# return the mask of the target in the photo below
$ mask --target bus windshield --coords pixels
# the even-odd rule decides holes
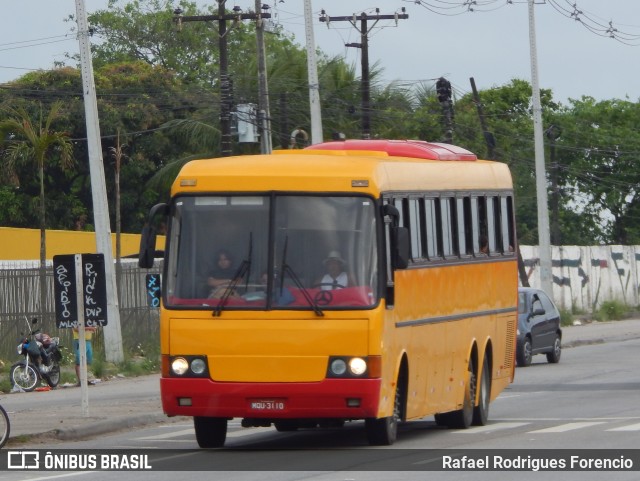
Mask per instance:
[[[371,308],[378,303],[378,254],[375,201],[367,196],[338,196],[266,194],[262,195],[206,195],[177,197],[173,205],[168,236],[168,255],[164,282],[165,306],[172,309],[181,307],[211,309],[215,312],[243,309],[301,309],[319,312],[329,309]]]

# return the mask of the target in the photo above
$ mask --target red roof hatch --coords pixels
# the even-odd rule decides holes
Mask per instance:
[[[317,150],[345,150],[378,151],[386,152],[391,156],[407,157],[414,158],[435,160],[458,161],[473,161],[477,160],[477,156],[470,151],[454,145],[442,143],[436,143],[417,140],[352,140],[327,142],[311,145],[306,149]]]

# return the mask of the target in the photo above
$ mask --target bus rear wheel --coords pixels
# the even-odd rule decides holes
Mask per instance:
[[[479,390],[478,397],[478,405],[474,408],[473,417],[473,425],[485,426],[488,420],[491,388],[491,374],[488,360],[485,353],[480,381],[478,385]]]
[[[205,417],[194,417],[194,425],[197,443],[202,448],[213,448],[222,447],[225,443],[227,431],[227,418]]]

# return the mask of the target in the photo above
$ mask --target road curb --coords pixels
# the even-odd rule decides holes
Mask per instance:
[[[575,340],[566,342],[562,342],[562,348],[570,348],[582,346],[586,345],[601,344],[605,343],[605,341],[602,337],[597,339],[585,340]]]
[[[53,433],[56,438],[62,440],[76,440],[86,438],[95,435],[103,434],[123,429],[131,428],[165,421],[168,417],[163,414],[148,414],[144,415],[129,416],[120,418],[103,420],[79,426],[67,427],[54,430]]]

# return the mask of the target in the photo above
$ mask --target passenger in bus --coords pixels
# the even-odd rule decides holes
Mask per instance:
[[[486,235],[482,234],[480,237],[479,243],[480,247],[480,253],[487,254],[489,253],[488,242]]]
[[[326,271],[325,275],[314,285],[324,290],[339,289],[355,285],[355,283],[352,277],[346,270],[346,264],[339,251],[330,251],[325,261],[323,261]]]
[[[215,297],[215,293],[221,288],[226,287],[232,280],[237,269],[234,265],[233,258],[227,249],[221,249],[216,253],[215,260],[215,264],[208,277],[207,284],[211,291],[209,297]]]

